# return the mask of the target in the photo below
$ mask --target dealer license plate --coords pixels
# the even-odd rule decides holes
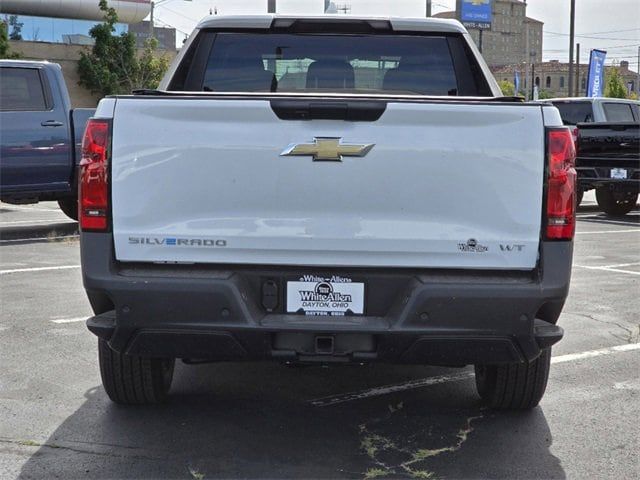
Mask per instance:
[[[305,275],[295,281],[287,281],[286,304],[288,313],[298,313],[307,315],[328,316],[362,315],[364,311],[364,300],[365,284],[360,282],[354,282],[349,278],[337,276],[326,277],[310,275]]]
[[[627,170],[622,168],[612,168],[610,172],[610,178],[615,179],[627,179]]]

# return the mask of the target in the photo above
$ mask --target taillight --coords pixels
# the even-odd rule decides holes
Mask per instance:
[[[575,160],[576,156],[572,132],[567,128],[548,129],[547,143],[548,147],[548,178],[546,218],[546,235],[548,239],[556,239],[569,240],[573,238],[575,231],[576,185],[576,179]]]
[[[108,213],[108,155],[110,140],[110,125],[108,120],[92,119],[87,122],[82,144],[82,157],[80,162],[79,183],[79,218],[81,230],[103,231],[107,229],[108,223],[107,217]]]

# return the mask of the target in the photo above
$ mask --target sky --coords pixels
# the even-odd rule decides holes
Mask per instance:
[[[581,63],[587,63],[590,49],[596,48],[608,51],[608,63],[628,60],[633,71],[637,68],[640,42],[640,0],[576,0],[576,42],[581,43]],[[199,20],[208,14],[210,9],[217,8],[218,14],[247,14],[266,13],[267,0],[168,0],[157,6],[155,15],[158,23],[171,25],[185,33],[190,32]],[[557,59],[568,62],[570,0],[528,0],[527,15],[544,22],[543,60]],[[338,5],[351,5],[351,15],[425,16],[425,0],[332,0]],[[322,14],[324,0],[276,0],[278,13],[289,14]],[[433,13],[455,9],[455,0],[433,0]]]
[[[637,71],[640,40],[640,0],[576,0],[576,41],[581,44],[581,63],[587,63],[590,50],[595,48],[607,50],[607,63],[629,61],[632,70]],[[178,30],[177,39],[179,45],[200,20],[216,7],[219,14],[254,14],[267,13],[267,0],[156,0],[155,16],[157,25],[173,26]],[[545,61],[555,59],[568,62],[570,0],[528,0],[527,15],[544,22],[543,57]],[[333,0],[338,6],[350,5],[352,15],[413,16],[425,16],[426,0]],[[77,20],[45,19],[34,17],[21,17],[21,21],[25,22],[23,32],[28,39],[37,35],[41,41],[60,41],[62,33],[87,33],[93,22]],[[325,0],[276,0],[278,13],[297,15],[304,14],[322,14]],[[455,9],[455,0],[433,0],[433,14]]]

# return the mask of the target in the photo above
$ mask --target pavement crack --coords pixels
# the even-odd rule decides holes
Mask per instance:
[[[640,324],[629,328],[615,321],[610,320],[606,320],[600,319],[591,314],[580,313],[576,312],[565,312],[565,314],[583,317],[592,320],[596,322],[613,326],[617,327],[624,331],[626,335],[619,335],[612,333],[611,334],[615,338],[619,339],[628,343],[637,343],[640,339]]]
[[[424,468],[424,463],[433,458],[442,454],[458,452],[474,430],[473,423],[478,420],[484,418],[484,411],[466,418],[464,426],[457,431],[454,444],[434,449],[412,446],[415,441],[406,437],[400,440],[394,439],[387,435],[373,431],[372,427],[390,419],[404,407],[403,401],[396,406],[389,406],[389,412],[384,416],[359,425],[359,430],[361,437],[360,448],[370,459],[376,465],[364,472],[364,478],[368,480],[380,477],[393,477],[404,476],[415,479],[436,479],[435,473]],[[392,461],[393,457],[403,457],[403,461],[398,460]]]

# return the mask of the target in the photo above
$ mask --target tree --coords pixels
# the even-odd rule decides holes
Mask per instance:
[[[617,67],[611,67],[608,72],[607,78],[606,82],[605,97],[616,98],[627,98],[627,89],[623,79],[621,76]]]
[[[4,21],[0,21],[0,58],[6,58],[13,59],[20,58],[21,55],[15,52],[11,52],[9,44],[7,31],[8,31],[7,25]]]
[[[9,25],[11,28],[11,32],[9,35],[9,39],[14,40],[24,40],[21,33],[24,23],[18,21],[18,15],[10,15],[9,18]]]
[[[95,42],[90,51],[81,52],[81,57],[78,64],[79,84],[87,88],[93,93],[97,93],[103,96],[114,94],[130,93],[133,89],[146,88],[156,88],[168,66],[168,59],[164,56],[158,57],[154,55],[158,40],[152,39],[148,40],[141,55],[137,54],[134,36],[130,33],[115,34],[115,26],[118,21],[116,10],[107,5],[107,0],[100,0],[99,6],[104,13],[104,23],[95,25],[89,32]]]
[[[498,82],[500,88],[504,96],[514,96],[515,94],[515,86],[513,83],[506,80],[501,80],[503,81]]]

